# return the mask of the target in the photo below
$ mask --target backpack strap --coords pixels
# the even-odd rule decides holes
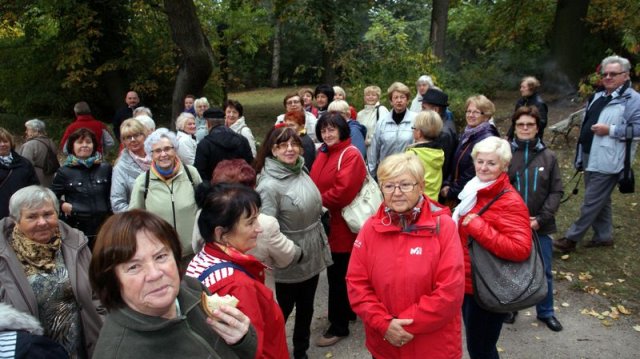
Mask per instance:
[[[221,262],[216,264],[209,267],[198,276],[198,281],[202,282],[210,275],[217,270],[225,268],[233,268],[234,270],[238,270],[244,273],[250,277],[250,278],[255,279],[248,271],[241,266],[232,262],[227,261],[225,262]]]
[[[379,118],[379,107],[382,105],[377,105],[376,108],[376,123],[378,122]]]
[[[144,192],[144,196],[145,208],[146,206],[146,201],[149,187],[150,175],[150,170],[147,170],[145,174]]]
[[[191,173],[186,164],[183,164],[184,169],[187,175],[189,180],[191,183],[194,188],[195,186]]]

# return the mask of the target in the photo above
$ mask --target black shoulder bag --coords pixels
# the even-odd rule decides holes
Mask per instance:
[[[475,301],[484,309],[492,312],[503,313],[521,310],[535,305],[545,298],[548,290],[539,241],[536,232],[531,230],[532,246],[529,258],[521,262],[515,262],[499,258],[476,242],[470,235],[468,239],[469,252],[472,268],[472,279]],[[479,217],[485,211],[508,190],[503,190],[477,213]]]
[[[631,146],[633,139],[633,127],[631,123],[627,123],[625,130],[625,138],[626,146],[625,151],[624,168],[620,175],[618,182],[619,192],[625,194],[630,193],[634,193],[635,185],[634,173],[631,167]]]

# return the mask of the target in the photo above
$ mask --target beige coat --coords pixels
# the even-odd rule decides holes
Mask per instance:
[[[53,141],[47,137],[43,136],[37,136],[39,137],[29,139],[18,149],[17,153],[30,161],[33,165],[41,185],[45,187],[49,187],[55,173],[48,175],[44,174],[43,170],[48,154],[47,145],[57,156],[57,148]]]

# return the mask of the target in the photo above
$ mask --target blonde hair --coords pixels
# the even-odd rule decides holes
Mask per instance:
[[[345,90],[342,87],[338,86],[333,86],[334,94],[335,97],[335,94],[339,94],[343,96],[345,99],[347,98]]]
[[[528,89],[535,92],[540,86],[540,83],[538,79],[532,76],[527,76],[522,78],[521,83],[525,83],[526,84]]]
[[[350,118],[350,109],[349,105],[346,101],[342,100],[334,100],[334,101],[330,103],[327,110],[330,112],[337,112],[344,116],[346,116],[346,119]]]
[[[427,111],[421,111],[416,115],[415,120],[414,127],[419,130],[424,138],[432,140],[438,138],[442,130],[443,126],[443,122],[439,114],[434,111],[429,110]]]
[[[387,94],[389,101],[392,101],[393,92],[399,92],[404,95],[405,95],[407,99],[411,99],[411,91],[408,86],[400,82],[395,82],[387,89]]]
[[[128,137],[138,133],[147,134],[147,130],[145,126],[141,122],[134,118],[131,118],[124,121],[123,122],[120,127],[121,141]]]
[[[495,111],[495,106],[486,96],[482,95],[477,95],[469,97],[466,101],[465,109],[469,107],[469,105],[473,103],[482,113],[484,115],[490,118],[494,115]]]
[[[191,113],[187,112],[183,112],[177,117],[176,122],[176,128],[179,130],[184,130],[184,127],[187,121],[187,120],[191,119],[195,120],[195,116]]]
[[[414,152],[403,152],[388,156],[381,162],[377,170],[378,183],[381,185],[388,180],[399,176],[408,173],[419,183],[424,182],[425,169],[421,161]]]
[[[508,169],[512,156],[511,145],[510,147],[509,142],[501,138],[495,136],[491,136],[486,138],[475,144],[472,150],[471,156],[475,162],[478,153],[493,153],[497,154],[501,162],[503,171],[505,171]]]
[[[365,88],[364,91],[363,90],[365,96],[370,93],[375,94],[379,99],[381,95],[381,88],[378,86],[373,85]]]

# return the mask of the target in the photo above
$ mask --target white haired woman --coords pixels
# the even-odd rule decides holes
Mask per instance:
[[[176,120],[178,148],[177,153],[182,162],[188,165],[193,165],[195,158],[195,154],[197,146],[195,137],[196,129],[195,116],[188,112],[182,112]]]
[[[433,80],[431,76],[425,75],[420,76],[416,82],[416,89],[417,91],[416,96],[411,103],[410,110],[417,113],[422,111],[422,101],[423,97],[429,88],[434,86]]]
[[[201,97],[194,101],[195,114],[196,124],[196,142],[200,142],[209,132],[207,125],[207,120],[203,116],[204,112],[209,109],[210,105],[206,97]]]
[[[160,128],[153,132],[145,141],[145,151],[152,155],[152,162],[149,170],[137,177],[133,188],[129,209],[142,208],[156,214],[171,224],[178,234],[181,242],[183,261],[188,264],[194,254],[191,242],[197,207],[194,195],[194,187],[203,181],[195,167],[183,163],[177,155],[178,143],[174,133],[165,128]]]
[[[18,154],[29,160],[34,167],[37,176],[41,185],[48,187],[51,183],[57,167],[52,167],[50,161],[58,161],[57,156],[57,147],[53,141],[47,136],[46,129],[44,121],[37,119],[32,119],[25,122],[25,138],[26,140],[18,150]]]
[[[44,187],[32,185],[21,189],[14,193],[10,200],[9,208],[10,216],[0,220],[0,265],[3,269],[0,273],[1,292],[0,301],[11,305],[20,311],[30,314],[39,320],[43,326],[45,335],[62,345],[72,358],[90,358],[95,347],[102,322],[93,299],[88,275],[91,256],[87,238],[81,232],[58,220],[58,200],[52,191]]]
[[[513,261],[522,261],[529,257],[532,246],[529,212],[519,193],[511,186],[507,171],[512,157],[511,148],[507,141],[495,136],[491,136],[475,144],[471,153],[476,175],[466,184],[459,197],[461,201],[453,213],[453,218],[458,224],[458,230],[464,253],[465,275],[465,294],[462,310],[463,321],[466,329],[467,348],[470,358],[500,358],[496,346],[506,314],[488,311],[479,306],[475,299],[471,276],[472,270],[468,247],[468,237],[472,237],[480,245],[498,257]],[[481,216],[477,214],[486,204],[499,196],[497,200],[489,206]]]

